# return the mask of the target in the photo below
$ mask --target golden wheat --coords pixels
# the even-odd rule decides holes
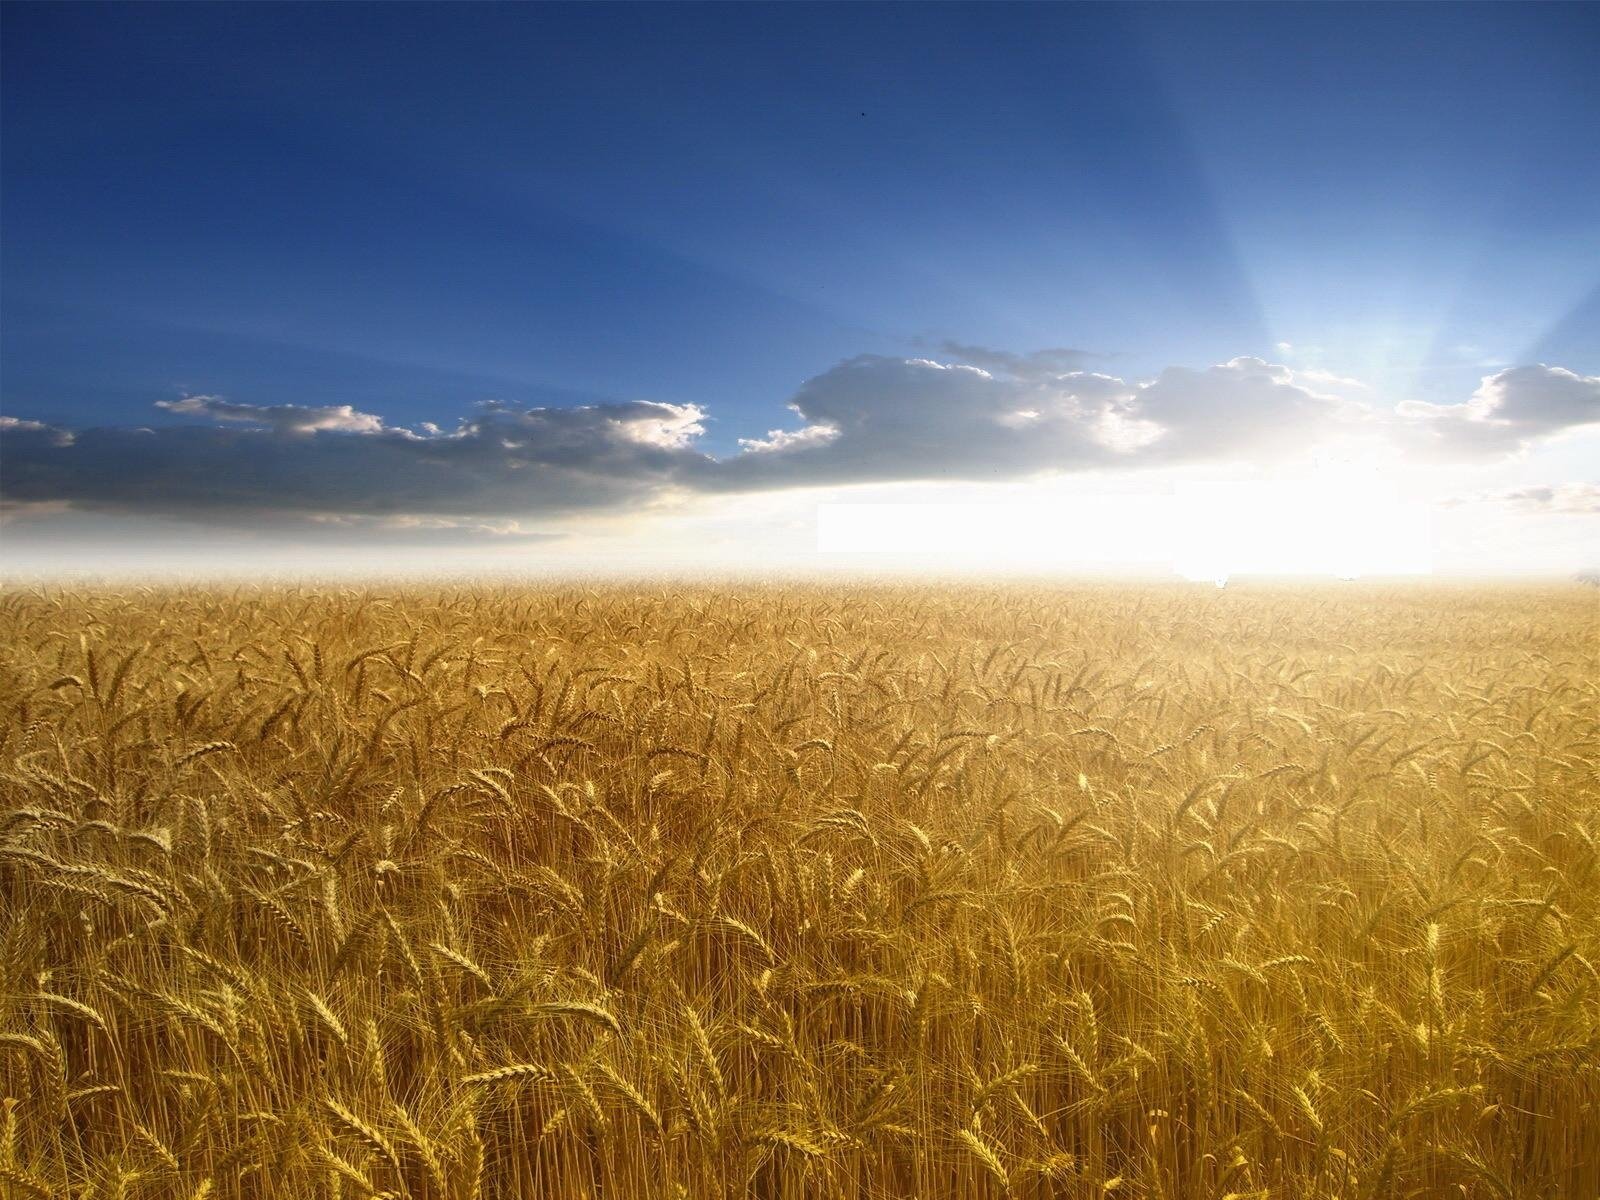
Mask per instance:
[[[1595,1197],[1600,1179],[1600,611],[1572,587],[839,586],[10,589],[0,603],[0,1193],[46,1197],[880,1197]]]

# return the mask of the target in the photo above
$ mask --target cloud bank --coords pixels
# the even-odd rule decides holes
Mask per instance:
[[[423,515],[466,516],[567,512],[640,503],[709,460],[692,448],[703,414],[695,407],[648,403],[522,410],[489,404],[448,432],[431,425],[418,430],[387,426],[378,417],[349,409],[228,403],[209,397],[190,397],[162,407],[228,424],[63,431],[38,422],[12,422],[0,431],[0,494],[15,505],[61,500],[83,509],[235,519],[288,514],[310,517]]]
[[[412,531],[420,537],[528,535],[503,521],[645,507],[671,497],[857,483],[1010,480],[1051,473],[1231,462],[1276,462],[1312,450],[1330,436],[1355,434],[1397,444],[1414,453],[1449,459],[1505,457],[1564,431],[1600,423],[1600,379],[1545,365],[1512,367],[1484,378],[1470,398],[1456,406],[1409,402],[1387,411],[1348,397],[1347,381],[1247,356],[1205,368],[1170,367],[1147,381],[1134,381],[1083,369],[1088,356],[1068,349],[1022,354],[947,343],[942,360],[864,355],[844,361],[806,382],[789,402],[796,421],[742,441],[737,453],[718,459],[701,449],[707,415],[699,406],[642,401],[561,408],[519,408],[489,402],[448,431],[430,423],[406,429],[350,406],[252,405],[203,394],[155,405],[188,421],[149,428],[103,427],[69,431],[35,420],[0,417],[0,502],[9,512],[96,511],[254,524],[287,521],[367,533]]]

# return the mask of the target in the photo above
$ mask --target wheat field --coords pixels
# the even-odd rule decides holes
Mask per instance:
[[[1235,1197],[1596,1197],[1600,1190],[1600,615],[1593,590],[1555,586],[846,585],[683,587],[629,586],[10,587],[0,599],[0,1193],[17,1197]]]

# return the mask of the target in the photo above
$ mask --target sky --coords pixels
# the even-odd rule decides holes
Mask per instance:
[[[0,16],[0,570],[420,568],[530,570],[935,565],[1033,570],[1568,572],[1600,562],[1600,7],[1589,5],[124,5],[11,3]]]

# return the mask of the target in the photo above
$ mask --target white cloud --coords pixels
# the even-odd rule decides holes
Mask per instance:
[[[947,360],[977,367],[992,373],[1024,379],[1048,379],[1080,371],[1097,356],[1079,350],[1067,348],[1052,348],[1026,353],[1018,353],[953,341],[944,341],[940,348]]]
[[[264,406],[230,402],[219,396],[191,395],[176,401],[157,401],[156,407],[179,414],[205,416],[219,421],[243,423],[267,427],[279,433],[305,434],[323,431],[333,431],[368,434],[381,432],[385,428],[381,417],[357,411],[350,405],[311,407],[291,404]]]
[[[1308,384],[1314,384],[1336,390],[1347,391],[1370,392],[1369,386],[1360,380],[1351,377],[1341,376],[1333,372],[1315,368],[1296,368],[1291,375],[1294,380]]]
[[[832,441],[840,435],[836,427],[828,425],[813,425],[794,431],[776,429],[770,430],[764,439],[742,438],[738,442],[742,450],[749,453],[779,452],[823,445]]]
[[[1513,454],[1525,449],[1533,442],[1588,425],[1600,423],[1600,377],[1579,375],[1567,369],[1540,364],[1508,368],[1484,377],[1471,398],[1463,404],[1443,405],[1417,401],[1402,402],[1396,409],[1402,421],[1401,434],[1416,445],[1439,455],[1471,457]]]
[[[51,444],[58,446],[70,446],[75,438],[72,432],[34,420],[21,419],[8,416],[0,416],[0,436],[12,436],[33,435],[44,438]]]
[[[1130,403],[1131,413],[1162,430],[1149,451],[1169,461],[1254,458],[1264,455],[1289,455],[1309,450],[1320,435],[1363,415],[1360,409],[1335,396],[1313,390],[1289,367],[1246,355],[1203,370],[1169,367],[1152,382],[1140,388]]]
[[[615,426],[623,437],[642,445],[665,449],[681,449],[687,447],[704,433],[705,412],[697,405],[680,406],[657,404],[636,415],[613,419]]]

